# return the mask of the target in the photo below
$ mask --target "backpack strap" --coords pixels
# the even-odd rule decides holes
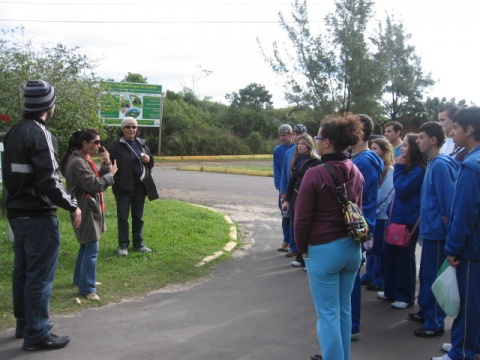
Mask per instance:
[[[327,163],[322,163],[321,165],[325,167],[332,177],[335,184],[335,187],[338,198],[341,203],[345,205],[348,201],[348,200],[346,192],[346,188],[345,183],[341,184],[339,180],[336,172],[332,166]]]

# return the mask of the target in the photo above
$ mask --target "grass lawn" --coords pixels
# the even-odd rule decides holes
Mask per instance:
[[[144,220],[144,243],[154,251],[147,254],[130,251],[128,257],[121,257],[117,255],[118,244],[117,239],[116,210],[113,195],[109,189],[105,194],[107,231],[101,237],[97,267],[97,280],[103,284],[96,289],[101,301],[94,302],[78,296],[78,288],[72,285],[74,266],[79,245],[73,232],[68,213],[60,209],[58,213],[61,235],[61,246],[57,271],[51,301],[50,314],[67,314],[91,307],[100,307],[112,302],[119,302],[124,298],[141,296],[170,284],[184,283],[208,275],[216,263],[227,259],[231,256],[227,253],[216,260],[201,266],[196,266],[203,258],[221,250],[229,240],[229,225],[221,214],[177,201],[167,200],[146,201]],[[0,331],[16,326],[13,315],[11,282],[13,258],[14,257],[12,244],[7,238],[7,218],[3,215],[0,220]],[[81,299],[81,305],[73,302],[77,296]]]

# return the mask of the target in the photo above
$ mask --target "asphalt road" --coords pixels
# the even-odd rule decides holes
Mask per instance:
[[[21,350],[22,341],[13,339],[13,329],[0,333],[0,360],[13,359],[83,359],[236,360],[308,360],[312,354],[320,352],[315,331],[316,318],[305,272],[291,267],[289,259],[275,249],[281,242],[280,216],[276,204],[276,193],[272,178],[222,174],[176,171],[173,164],[161,164],[153,171],[162,197],[205,205],[229,215],[240,227],[245,244],[235,251],[234,260],[218,265],[211,277],[194,284],[184,284],[157,291],[144,298],[130,300],[96,309],[90,309],[67,316],[53,316],[55,333],[72,337],[71,344],[60,350],[28,353]],[[445,336],[431,339],[423,339],[413,336],[413,330],[420,325],[407,320],[408,310],[394,310],[389,303],[376,298],[376,294],[363,289],[361,340],[353,343],[351,360],[425,359],[441,355],[440,344],[449,340],[451,319]]]

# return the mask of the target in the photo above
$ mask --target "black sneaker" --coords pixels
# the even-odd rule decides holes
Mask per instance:
[[[410,320],[422,323],[424,323],[424,321],[425,321],[423,317],[422,317],[416,313],[410,313],[409,312],[408,317]]]
[[[444,328],[440,328],[436,330],[431,330],[424,328],[426,327],[422,327],[414,331],[414,334],[417,336],[427,338],[429,337],[442,336],[444,335]]]
[[[24,329],[16,329],[15,336],[15,338],[20,339],[24,338]],[[54,322],[49,320],[48,322],[48,326],[47,328],[49,332],[53,327],[54,325]]]
[[[374,284],[368,284],[366,287],[367,290],[370,291],[382,291],[383,289],[383,288],[378,286]]]
[[[300,267],[304,268],[305,266],[305,264],[303,256],[301,254],[297,254],[296,258],[295,259],[291,264],[293,267]]]
[[[312,356],[311,355],[311,360],[321,360],[323,359],[322,355],[316,354]]]
[[[24,342],[23,350],[28,351],[46,350],[50,350],[59,349],[64,347],[70,342],[70,338],[67,336],[58,336],[54,334],[50,334],[47,338],[40,342],[36,343],[28,343]]]

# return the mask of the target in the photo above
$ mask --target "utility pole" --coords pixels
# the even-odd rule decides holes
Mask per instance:
[[[164,102],[164,94],[162,91],[161,95],[160,112],[159,135],[158,139],[158,146],[157,153],[159,157],[161,154],[162,133],[163,114]]]

